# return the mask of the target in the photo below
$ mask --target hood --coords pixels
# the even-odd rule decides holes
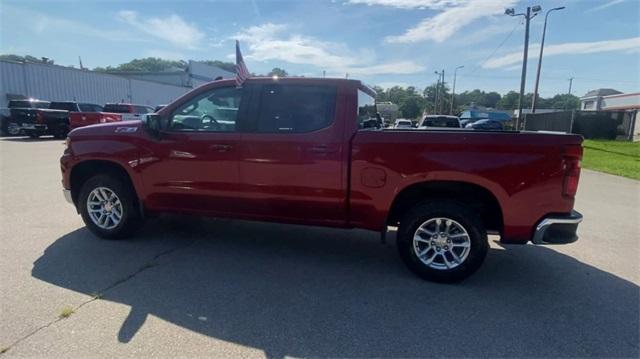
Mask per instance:
[[[123,121],[100,124],[96,124],[77,128],[68,133],[70,138],[87,136],[97,136],[95,135],[106,136],[114,135],[131,136],[137,135],[143,130],[142,121],[136,120],[134,121]]]

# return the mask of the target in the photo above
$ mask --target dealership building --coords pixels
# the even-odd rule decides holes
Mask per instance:
[[[192,89],[219,77],[232,78],[234,74],[217,67],[190,60],[186,70],[176,69],[172,71],[147,73],[143,72],[129,72],[105,73],[40,63],[0,61],[0,107],[6,107],[9,100],[31,98],[50,101],[74,101],[100,104],[121,102],[154,106],[168,103]]]

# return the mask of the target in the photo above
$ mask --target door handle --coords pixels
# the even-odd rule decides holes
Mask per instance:
[[[220,152],[228,152],[232,150],[233,148],[233,146],[232,145],[222,144],[214,144],[209,146],[209,149],[213,151]]]
[[[311,147],[309,151],[313,153],[320,154],[327,154],[336,152],[336,150],[328,147],[327,145],[319,145]]]

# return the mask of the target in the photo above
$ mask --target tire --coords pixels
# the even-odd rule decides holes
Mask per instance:
[[[26,132],[25,130],[25,134],[29,137],[34,139],[38,139],[40,137],[40,133],[36,132],[38,131],[27,130]]]
[[[131,236],[141,223],[140,214],[136,205],[136,196],[132,187],[124,180],[117,176],[105,174],[101,174],[90,178],[83,185],[80,192],[77,205],[83,220],[88,229],[98,237],[106,239],[123,239]],[[93,215],[89,212],[89,207],[94,208]],[[101,202],[103,204],[88,204],[89,199],[92,203]],[[118,212],[121,218],[116,223]],[[115,197],[110,196],[111,192]],[[110,201],[105,201],[108,197]],[[101,221],[104,225],[100,225]]]
[[[17,136],[20,134],[21,130],[19,126],[16,122],[11,121],[7,121],[3,123],[3,134],[7,136]]]
[[[397,247],[402,260],[409,269],[423,279],[430,281],[444,283],[458,282],[468,277],[476,271],[484,261],[489,247],[485,228],[479,215],[459,202],[447,200],[435,200],[417,204],[401,219],[397,240]],[[433,234],[449,232],[449,235],[439,236]],[[450,227],[447,231],[447,222]],[[438,231],[435,226],[440,226]]]
[[[68,125],[64,125],[60,127],[60,129],[55,133],[54,134],[54,138],[59,139],[65,139],[70,131]]]

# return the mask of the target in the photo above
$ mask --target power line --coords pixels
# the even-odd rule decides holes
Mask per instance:
[[[497,47],[493,50],[491,54],[477,65],[471,72],[471,74],[475,73],[481,66],[484,62],[485,63],[494,56],[499,49],[508,41],[515,31],[518,26],[522,24],[522,21],[519,22],[518,21],[510,32]]]

